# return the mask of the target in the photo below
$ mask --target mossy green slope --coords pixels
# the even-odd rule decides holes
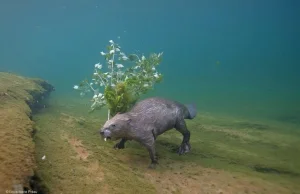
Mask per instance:
[[[179,156],[175,153],[182,139],[182,135],[174,130],[167,132],[158,138],[156,145],[160,164],[155,171],[147,169],[150,161],[147,151],[137,143],[133,142],[126,143],[126,150],[116,150],[112,148],[115,142],[103,142],[98,133],[99,128],[105,123],[106,113],[98,112],[91,114],[84,113],[89,109],[81,102],[71,98],[65,100],[60,96],[54,100],[52,106],[34,118],[38,128],[38,132],[35,139],[39,169],[38,173],[52,193],[62,192],[67,193],[172,193],[183,193],[187,192],[194,193],[249,193],[253,192],[260,193],[297,193],[300,189],[298,183],[300,179],[300,159],[297,154],[300,150],[299,144],[300,136],[296,126],[289,126],[278,123],[262,123],[255,121],[239,120],[226,117],[222,119],[213,117],[201,112],[196,119],[188,122],[188,126],[191,131],[191,139],[192,151],[184,156]],[[40,159],[46,154],[46,160]]]
[[[0,72],[0,152],[0,191],[2,194],[6,190],[12,190],[14,186],[18,185],[21,187],[30,188],[29,183],[30,177],[34,175],[35,164],[34,155],[34,144],[32,139],[33,127],[34,123],[30,119],[32,110],[31,112],[30,105],[32,108],[37,107],[38,101],[42,96],[48,95],[51,86],[42,80],[25,78],[23,77],[8,73]]]
[[[39,174],[43,179],[47,187],[50,188],[51,193],[76,193],[74,192],[83,193],[140,193],[144,192],[151,193],[155,192],[154,187],[145,180],[140,172],[132,170],[129,166],[118,158],[115,150],[111,150],[111,144],[105,144],[100,139],[97,133],[96,127],[100,120],[95,118],[91,120],[83,117],[75,116],[66,111],[52,109],[52,111],[42,113],[34,119],[37,124],[38,132],[35,138],[37,153],[37,159],[39,167]],[[45,154],[46,160],[41,159]]]

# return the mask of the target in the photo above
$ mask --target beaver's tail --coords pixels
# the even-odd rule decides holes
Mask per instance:
[[[197,111],[196,106],[195,104],[187,104],[189,105],[185,105],[188,110],[189,114],[186,119],[192,119],[197,115]]]

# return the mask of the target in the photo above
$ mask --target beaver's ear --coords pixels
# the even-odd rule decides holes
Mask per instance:
[[[131,123],[132,119],[130,118],[126,118],[126,122],[129,123]]]

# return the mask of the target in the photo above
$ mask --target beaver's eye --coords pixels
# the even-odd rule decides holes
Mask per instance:
[[[110,126],[114,127],[117,125],[113,124]]]

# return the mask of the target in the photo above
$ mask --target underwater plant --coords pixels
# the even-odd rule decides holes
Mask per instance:
[[[143,55],[138,57],[138,54],[131,54],[127,55],[121,51],[121,47],[112,40],[110,40],[109,44],[106,48],[108,52],[100,52],[101,56],[103,56],[107,65],[107,71],[105,72],[103,65],[99,63],[95,64],[91,82],[86,79],[82,81],[79,85],[75,85],[73,89],[80,91],[80,95],[83,96],[90,92],[95,93],[92,99],[91,112],[95,110],[100,109],[105,106],[108,106],[108,118],[118,113],[123,113],[127,111],[132,107],[142,94],[145,94],[148,90],[152,89],[154,84],[160,82],[162,79],[162,74],[158,73],[157,68],[162,59],[162,53],[156,54],[157,53],[150,54],[147,58]],[[100,92],[102,87],[103,94]]]

